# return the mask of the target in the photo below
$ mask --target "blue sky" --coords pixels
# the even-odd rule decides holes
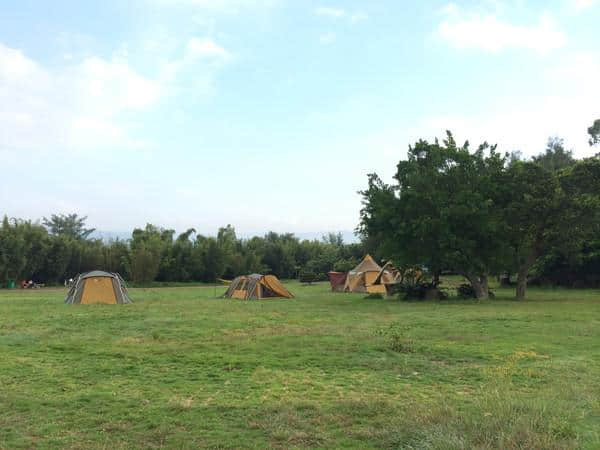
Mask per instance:
[[[149,222],[181,230],[193,225],[200,233],[213,234],[219,226],[231,223],[243,234],[272,230],[297,232],[350,230],[357,226],[360,198],[356,192],[366,186],[366,174],[375,171],[389,180],[411,141],[443,135],[450,128],[461,141],[498,143],[502,151],[520,150],[527,156],[543,151],[548,136],[559,135],[578,157],[596,153],[587,144],[586,129],[600,114],[600,0],[420,2],[405,1],[177,0],[147,0],[88,2],[23,0],[3,5],[0,20],[0,214],[35,219],[55,212],[88,214],[90,224],[102,230],[126,231]]]

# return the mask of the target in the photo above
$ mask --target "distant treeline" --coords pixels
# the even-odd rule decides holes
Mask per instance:
[[[329,234],[319,241],[300,240],[291,233],[281,234],[271,232],[262,237],[238,239],[232,225],[220,228],[216,237],[197,234],[193,228],[176,236],[174,231],[149,224],[144,228],[134,228],[130,239],[105,241],[88,237],[95,230],[85,228],[86,217],[71,215],[54,215],[41,223],[5,217],[0,228],[0,281],[4,286],[8,280],[30,279],[45,283],[61,283],[79,273],[97,269],[120,273],[129,280],[138,283],[154,281],[171,282],[183,282],[194,281],[213,282],[218,278],[230,279],[238,275],[255,272],[273,274],[281,278],[296,278],[301,271],[309,271],[322,280],[329,269],[348,270],[356,264],[364,252],[361,244],[344,244],[341,234]]]

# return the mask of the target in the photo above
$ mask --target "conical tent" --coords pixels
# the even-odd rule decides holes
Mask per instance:
[[[374,280],[372,285],[379,285],[384,287],[385,291],[388,296],[392,296],[394,292],[394,285],[402,282],[402,273],[396,268],[388,261],[383,267]]]
[[[253,299],[274,298],[293,298],[293,296],[281,283],[275,276],[271,275],[252,274],[237,277],[231,283],[223,296],[225,298],[235,298],[247,300]]]
[[[353,269],[348,273],[344,287],[344,291],[349,292],[372,293],[386,293],[385,286],[382,284],[373,284],[377,278],[383,279],[387,279],[390,275],[379,266],[371,256],[367,254],[363,260]],[[383,272],[380,277],[380,272]]]
[[[77,276],[72,286],[67,295],[65,302],[69,304],[123,304],[131,302],[124,281],[119,274],[100,271],[91,271]]]

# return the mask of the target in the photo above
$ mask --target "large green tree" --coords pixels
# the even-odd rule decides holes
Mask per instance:
[[[565,199],[559,184],[557,174],[539,164],[531,161],[519,161],[509,166],[505,174],[504,182],[501,187],[504,197],[499,206],[504,216],[504,225],[502,233],[511,249],[517,277],[516,298],[524,299],[527,283],[527,277],[532,267],[561,237],[560,231],[564,226],[562,211],[566,206]]]
[[[54,235],[62,235],[77,239],[87,239],[95,230],[95,228],[85,228],[87,216],[80,217],[75,213],[71,214],[52,214],[49,219],[44,216],[42,224],[46,226],[49,232]]]
[[[474,152],[470,151],[468,142],[459,147],[449,131],[445,140],[441,143],[437,140],[433,143],[421,140],[409,148],[407,159],[399,162],[394,185],[387,185],[375,174],[370,175],[368,189],[362,192],[363,202],[359,231],[367,241],[379,242],[379,246],[388,256],[402,264],[419,264],[428,268],[434,276],[444,269],[453,269],[466,277],[473,287],[478,298],[488,298],[488,276],[500,270],[506,256],[505,245],[501,237],[502,218],[497,206],[499,188],[505,161],[495,148],[484,143]]]
[[[557,137],[548,138],[548,141],[545,152],[532,158],[533,162],[550,171],[557,171],[573,165],[576,161],[571,150],[566,150],[564,146],[564,140]]]
[[[147,224],[144,229],[135,229],[132,234],[132,238],[130,242],[130,255],[128,267],[131,278],[136,282],[147,282],[155,280],[159,272],[164,246],[164,237],[163,230],[151,224]]]
[[[600,119],[596,119],[598,120],[595,120],[592,126],[588,128],[588,133],[590,137],[589,142],[590,146],[600,144]]]

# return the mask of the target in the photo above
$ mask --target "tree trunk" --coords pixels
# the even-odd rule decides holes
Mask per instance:
[[[468,279],[472,286],[474,290],[477,299],[479,300],[488,298],[488,288],[487,275],[477,276],[473,274],[465,274],[464,276]]]
[[[516,299],[521,300],[525,298],[526,289],[527,285],[527,277],[530,269],[537,259],[540,252],[534,249],[528,256],[525,260],[521,261],[518,269],[517,276]]]
[[[433,284],[436,286],[438,286],[440,282],[440,273],[439,271],[435,271],[433,277]]]
[[[525,298],[525,294],[527,285],[527,277],[529,269],[529,264],[523,264],[519,266],[517,277],[516,296],[517,300],[522,300]]]
[[[480,278],[482,287],[483,294],[485,299],[489,298],[489,291],[488,276],[487,274],[483,274]]]

